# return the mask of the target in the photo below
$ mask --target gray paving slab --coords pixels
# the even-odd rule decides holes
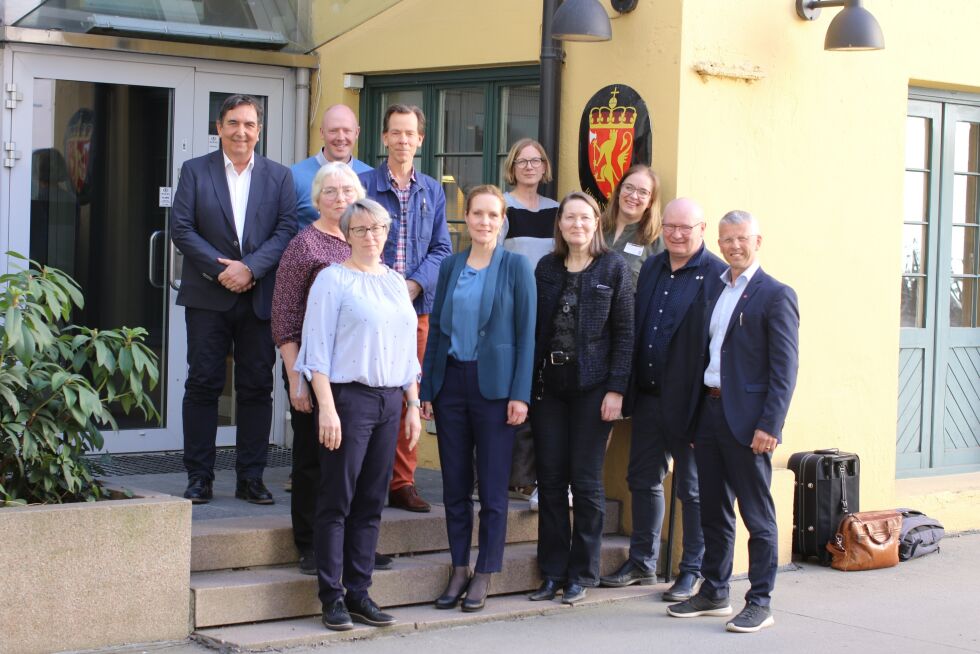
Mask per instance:
[[[917,651],[941,654],[980,652],[980,608],[975,589],[980,588],[980,533],[947,538],[940,553],[889,569],[857,573],[843,573],[810,564],[779,574],[773,606],[776,626],[756,634],[731,634],[724,631],[724,619],[712,618],[681,620],[667,617],[664,604],[646,593],[637,598],[549,612],[532,607],[522,613],[519,596],[504,601],[494,610],[492,597],[484,618],[496,611],[495,621],[472,623],[424,623],[425,606],[404,609],[413,629],[355,642],[335,642],[327,645],[332,652],[358,654],[404,654],[409,651],[430,654],[463,654],[473,652],[667,652],[740,654],[858,652],[870,654]],[[203,654],[211,650],[197,642],[182,642],[114,649],[119,654],[147,651],[162,654]],[[747,580],[734,582],[733,598],[740,598],[748,588]],[[287,650],[300,654],[324,649],[308,647]]]

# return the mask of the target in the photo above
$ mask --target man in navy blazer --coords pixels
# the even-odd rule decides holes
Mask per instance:
[[[704,373],[704,390],[694,440],[700,490],[702,527],[706,542],[702,571],[704,581],[698,594],[686,601],[667,608],[673,617],[726,616],[733,613],[729,599],[729,583],[732,572],[735,534],[734,500],[738,500],[741,515],[749,534],[749,588],[744,609],[725,626],[731,632],[754,632],[773,624],[770,603],[778,562],[778,545],[775,509],[770,490],[772,453],[781,442],[783,427],[797,379],[799,315],[796,293],[761,270],[757,255],[762,239],[756,219],[745,211],[731,211],[719,223],[719,246],[729,267],[722,276],[723,286],[715,301],[708,326],[708,363]]]
[[[639,275],[636,294],[634,366],[623,414],[632,416],[630,454],[627,480],[631,493],[632,527],[629,558],[615,573],[601,578],[601,585],[609,587],[655,583],[665,506],[663,481],[673,458],[674,489],[683,506],[683,554],[677,580],[663,596],[664,601],[684,601],[698,591],[704,546],[701,527],[697,472],[690,436],[696,403],[693,390],[701,388],[704,365],[704,335],[708,314],[708,302],[721,286],[719,277],[727,266],[704,247],[705,218],[701,206],[689,198],[677,198],[665,206],[662,225],[665,251],[646,260]]]
[[[296,231],[296,197],[290,169],[253,152],[262,126],[262,107],[254,97],[233,94],[223,102],[216,125],[222,149],[184,162],[173,203],[170,226],[172,239],[183,255],[182,279],[176,303],[185,307],[188,367],[183,404],[184,461],[189,481],[184,496],[195,503],[208,502],[212,496],[219,397],[224,387],[227,354],[233,350],[235,362],[237,479],[236,497],[255,503],[272,504],[274,499],[262,482],[271,422],[274,350],[270,327],[271,304],[276,270],[283,251]]]

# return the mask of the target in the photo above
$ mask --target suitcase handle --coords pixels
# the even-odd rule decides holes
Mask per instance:
[[[827,454],[834,455],[839,454],[839,448],[829,448],[827,449],[814,450],[814,454]]]

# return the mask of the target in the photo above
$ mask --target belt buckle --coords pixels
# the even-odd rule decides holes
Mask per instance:
[[[555,366],[564,365],[567,363],[568,359],[567,355],[562,351],[554,351],[550,353],[549,358],[550,364]]]

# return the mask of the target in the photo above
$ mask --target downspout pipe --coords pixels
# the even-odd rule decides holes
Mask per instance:
[[[293,163],[306,159],[308,155],[309,121],[310,89],[311,72],[309,68],[297,68],[296,73],[295,104],[295,129]]]
[[[542,33],[542,41],[540,57],[540,82],[538,139],[543,146],[551,162],[553,180],[542,187],[542,195],[556,198],[559,167],[559,142],[560,120],[559,104],[561,91],[561,69],[564,55],[561,42],[552,38],[553,16],[563,0],[543,0]]]

